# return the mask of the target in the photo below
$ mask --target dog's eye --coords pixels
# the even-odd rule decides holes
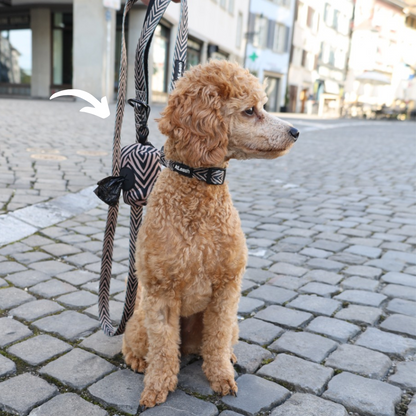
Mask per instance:
[[[250,116],[252,116],[254,113],[254,107],[251,107],[251,108],[244,111],[245,113],[246,114]]]

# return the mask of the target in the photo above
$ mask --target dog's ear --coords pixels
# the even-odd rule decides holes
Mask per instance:
[[[165,145],[166,156],[193,167],[199,167],[220,166],[224,161],[227,153],[228,139],[228,127],[221,111],[223,100],[216,85],[190,85],[183,79],[178,82],[176,88],[169,97],[168,104],[159,120],[159,130],[169,138]]]

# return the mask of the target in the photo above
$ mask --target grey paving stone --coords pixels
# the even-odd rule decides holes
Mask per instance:
[[[41,378],[26,373],[12,378],[0,383],[0,409],[14,414],[27,415],[31,409],[43,403],[58,393],[58,391],[56,387],[49,384]]]
[[[346,372],[336,376],[329,382],[328,389],[322,397],[342,404],[350,411],[373,416],[395,416],[395,406],[401,401],[401,390],[398,388],[377,380],[368,379],[360,376],[354,375]]]
[[[307,259],[308,261],[308,257],[295,253],[284,252],[280,252],[269,258],[274,262],[280,262],[292,264],[296,266],[301,266]]]
[[[345,271],[344,269],[344,273],[348,275],[355,275],[368,278],[376,279],[382,274],[382,270],[381,269],[367,266],[349,266]]]
[[[389,316],[386,320],[381,323],[380,328],[389,331],[396,333],[401,334],[407,335],[412,337],[416,337],[416,317],[407,316],[405,315],[396,314]]]
[[[32,321],[48,315],[56,313],[65,309],[60,305],[55,302],[48,300],[43,299],[29,302],[22,305],[9,311],[9,316],[15,316],[26,321]]]
[[[121,352],[122,344],[122,335],[110,337],[106,335],[101,330],[91,335],[81,342],[80,346],[93,351],[104,357],[109,358],[113,358]]]
[[[283,332],[282,328],[263,321],[257,319],[251,318],[243,321],[239,324],[240,332],[239,334],[240,338],[251,342],[257,344],[261,345],[265,345],[269,344]]]
[[[299,289],[299,293],[314,294],[324,297],[330,298],[332,294],[339,293],[341,289],[337,286],[330,285],[322,283],[316,282],[312,282],[307,284]]]
[[[63,280],[73,285],[81,285],[87,283],[91,281],[94,281],[99,279],[99,274],[92,273],[84,270],[73,270],[75,271],[71,271],[64,273],[62,273],[55,276],[59,279]]]
[[[261,258],[254,256],[250,256],[249,254],[248,259],[247,266],[250,268],[260,269],[264,268],[268,268],[273,262],[269,260]]]
[[[11,273],[27,270],[27,268],[20,264],[16,262],[10,261],[5,261],[7,262],[2,262],[2,268],[1,266],[0,276],[4,277]]]
[[[197,415],[204,416],[215,416],[219,413],[217,407],[213,404],[196,398],[186,394],[180,390],[176,390],[174,393],[170,393],[165,403],[153,408],[149,409],[142,413],[144,416],[193,416]]]
[[[34,409],[28,416],[73,416],[77,415],[88,416],[106,416],[109,414],[98,406],[92,404],[83,399],[76,394],[72,393],[65,393],[57,396],[40,406]]]
[[[257,299],[253,299],[249,297],[242,296],[239,301],[238,310],[238,314],[243,315],[249,315],[252,313],[257,311],[262,308],[265,304],[263,301]]]
[[[238,378],[238,397],[230,396],[226,396],[221,399],[221,401],[232,409],[232,410],[239,411],[248,416],[253,416],[262,411],[266,411],[282,403],[290,396],[290,392],[280,385],[253,375],[245,374]]]
[[[256,318],[273,323],[286,327],[292,328],[296,328],[301,327],[305,325],[313,318],[312,314],[291,309],[275,305],[272,305],[261,311],[256,314],[255,317]]]
[[[265,270],[257,269],[253,269],[249,268],[250,269],[247,269],[245,275],[244,273],[243,279],[248,279],[257,283],[261,283],[261,284],[267,281],[276,276],[275,274]]]
[[[321,269],[329,271],[335,272],[339,271],[345,267],[345,265],[344,264],[337,261],[328,260],[328,259],[315,258],[310,260],[307,263],[308,266],[314,269]]]
[[[26,288],[47,280],[50,279],[50,276],[41,272],[32,270],[26,270],[26,271],[15,273],[7,276],[7,280],[15,286],[22,288]]]
[[[407,410],[406,416],[416,416],[416,396],[413,396],[413,398],[408,407],[408,412]]]
[[[181,370],[178,376],[178,386],[183,389],[206,396],[214,394],[214,391],[211,389],[210,384],[205,375],[202,369],[202,361],[197,361],[181,369]]]
[[[240,341],[234,346],[234,353],[237,358],[237,365],[242,373],[253,373],[257,370],[264,360],[268,360],[273,358],[273,354],[268,350],[257,345],[250,344]]]
[[[360,332],[360,328],[357,326],[337,319],[325,317],[317,317],[307,326],[306,330],[312,332],[320,334],[332,339],[336,341],[344,343],[355,336]]]
[[[390,284],[388,284],[382,291],[382,293],[391,298],[399,298],[408,300],[412,301],[416,301],[416,288],[398,285]]]
[[[387,304],[386,309],[386,310],[390,312],[416,317],[416,302],[413,302],[401,299],[393,299]]]
[[[56,338],[46,335],[40,335],[12,346],[8,350],[9,353],[25,361],[31,365],[36,366],[48,360],[71,350],[72,346]]]
[[[342,250],[347,247],[348,247],[348,244],[333,241],[329,241],[325,239],[321,240],[317,240],[311,244],[311,247],[324,250],[326,251],[337,252]],[[339,236],[342,237],[342,240],[346,240],[344,236]]]
[[[38,235],[33,235],[23,240],[22,242],[27,245],[31,247],[37,247],[53,243],[53,240],[48,239]]]
[[[320,363],[333,351],[337,348],[338,343],[323,337],[313,334],[305,332],[286,332],[281,337],[268,347],[270,349],[277,352],[285,352],[294,354],[302,358],[315,362]]]
[[[355,344],[361,346],[385,353],[395,357],[405,358],[416,352],[416,341],[402,336],[381,331],[375,328],[369,328],[361,335],[360,335]]]
[[[334,313],[341,308],[341,303],[335,300],[331,299],[322,298],[315,295],[301,295],[294,300],[287,304],[288,307],[302,310],[316,314],[321,315],[325,315],[330,316]]]
[[[293,299],[297,296],[297,293],[293,291],[277,287],[266,285],[267,286],[262,286],[250,292],[247,296],[251,298],[259,299],[263,301],[267,304],[283,304]]]
[[[91,292],[81,290],[74,292],[59,297],[56,300],[66,306],[72,308],[76,308],[78,309],[87,307],[97,303],[98,301],[98,296],[91,293]]]
[[[94,399],[106,406],[110,406],[124,412],[131,414],[136,414],[139,406],[140,396],[144,388],[144,375],[135,373],[129,369],[116,371],[89,387],[88,391]]]
[[[30,290],[33,293],[39,296],[49,298],[53,298],[60,295],[76,291],[77,288],[65,282],[55,279],[50,279],[49,281],[43,282],[31,287]]]
[[[304,249],[299,253],[305,256],[322,258],[326,258],[333,254],[332,253],[332,252],[311,247],[310,249],[309,247]]]
[[[51,256],[47,254],[42,252],[38,252],[34,251],[35,252],[31,252],[17,253],[13,255],[14,259],[19,262],[27,265],[31,263],[47,259],[51,257]]]
[[[343,275],[331,272],[329,272],[325,270],[315,270],[308,272],[304,277],[313,281],[315,281],[332,285],[337,285],[344,277]]]
[[[379,282],[376,280],[365,278],[360,277],[356,276],[352,276],[342,281],[342,287],[345,289],[355,289],[360,290],[375,291],[379,285]]]
[[[308,270],[302,267],[295,266],[291,264],[280,262],[282,263],[277,263],[270,268],[270,272],[272,272],[278,274],[288,275],[300,277],[307,273]]]
[[[333,370],[324,367],[318,364],[309,362],[302,359],[285,354],[278,354],[273,362],[264,366],[256,373],[260,375],[272,378],[278,382],[290,384],[297,391],[311,393],[321,395],[326,385],[333,375]]]
[[[110,284],[110,295],[111,295],[124,291],[126,288],[126,282],[122,281],[112,278]],[[99,288],[99,281],[93,281],[95,282],[90,282],[81,286],[82,289],[91,291],[97,294],[98,294]]]
[[[82,349],[76,348],[73,350],[43,367],[39,371],[40,374],[45,374],[54,378],[60,382],[73,388],[78,390],[82,390],[89,385],[96,382],[105,375],[113,371],[115,367],[103,359]]]
[[[376,247],[380,246],[380,244],[384,241],[371,238],[362,238],[356,237],[358,238],[350,238],[345,242],[347,243],[356,245],[361,246]]]
[[[378,248],[371,247],[364,245],[354,245],[349,247],[344,251],[351,253],[370,258],[377,258],[381,256],[382,250]]]
[[[0,254],[4,256],[8,256],[18,252],[22,252],[32,250],[30,249],[32,248],[27,245],[20,242],[19,243],[9,244],[0,249]]]
[[[410,264],[416,264],[416,254],[396,251],[389,251],[383,255],[384,260],[385,259],[389,259],[404,262]]]
[[[294,395],[282,405],[277,407],[271,414],[271,416],[348,416],[348,413],[343,406],[310,394],[295,393]]]
[[[33,325],[43,331],[53,333],[72,341],[76,340],[82,337],[85,337],[92,333],[99,325],[98,321],[90,318],[87,316],[74,311],[65,311],[58,315],[49,316],[33,322]]]
[[[109,303],[110,313],[110,317],[114,324],[120,322],[124,307],[124,302],[121,302],[113,300],[110,300]],[[84,310],[83,313],[84,313],[93,318],[99,319],[98,304],[96,304]],[[124,301],[124,293],[123,295],[123,301]]]
[[[336,318],[345,320],[350,321],[357,324],[374,325],[378,322],[382,314],[382,310],[377,308],[355,305],[349,305],[348,307],[341,310],[335,315]]]
[[[7,287],[9,285],[8,282],[7,282],[2,278],[0,278],[0,288],[5,287]]]
[[[1,289],[0,292],[0,309],[7,310],[18,306],[24,303],[29,302],[36,299],[25,291],[14,287],[9,288]]]
[[[0,334],[2,335],[0,339],[0,347],[4,347],[18,341],[28,337],[34,333],[31,330],[21,323],[13,319],[9,318],[0,318]]]
[[[93,263],[100,261],[100,257],[88,252],[83,252],[85,253],[81,253],[69,256],[65,260],[80,267]]]
[[[2,355],[0,355],[0,377],[4,377],[15,373],[16,371],[16,367],[15,363],[11,360],[7,358]]]
[[[344,344],[346,345],[341,345],[326,360],[325,365],[333,368],[358,374],[367,377],[377,379],[383,379],[387,374],[392,365],[392,361],[386,355],[361,347],[354,345]]]
[[[412,275],[409,274],[393,272],[389,272],[382,276],[381,279],[383,282],[395,284],[399,285],[403,285],[407,286],[416,287],[416,277]]]
[[[43,245],[42,246],[42,250],[43,250],[55,256],[56,257],[60,257],[81,252],[82,251],[78,248],[68,244],[58,243],[53,243],[55,244]]]
[[[219,416],[241,416],[241,413],[237,413],[233,411],[227,410],[222,412],[221,412]]]
[[[304,278],[300,278],[292,276],[278,275],[277,276],[271,279],[267,282],[267,284],[291,290],[296,290],[300,288],[302,286],[309,281],[308,279]]]
[[[356,255],[351,253],[345,252],[339,252],[341,253],[336,253],[327,259],[329,260],[339,262],[345,265],[351,264],[352,265],[357,265],[364,264],[367,260],[368,262],[368,258]]]
[[[53,260],[49,261],[45,261],[34,263],[31,264],[30,267],[43,273],[44,273],[48,274],[52,276],[56,276],[57,274],[66,272],[73,269],[73,266],[57,261]]]
[[[387,298],[386,296],[381,294],[368,291],[360,290],[346,290],[333,298],[335,299],[361,305],[379,307]]]
[[[389,383],[397,386],[404,390],[416,392],[416,362],[411,361],[409,362],[398,362],[397,365],[396,370],[394,374],[388,378]]]
[[[263,238],[247,238],[246,242],[247,242],[248,247],[264,247],[266,248],[272,246],[275,242],[275,241]]]
[[[388,259],[374,259],[376,260],[372,260],[365,263],[366,266],[372,266],[380,268],[386,271],[397,272],[398,272],[402,271],[405,266],[404,263]]]
[[[247,292],[253,289],[259,285],[255,282],[251,281],[247,279],[243,279],[241,283],[241,292],[243,293],[247,291]],[[125,279],[124,275],[122,275],[122,278]]]

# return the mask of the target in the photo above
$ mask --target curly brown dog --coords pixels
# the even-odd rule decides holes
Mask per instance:
[[[175,391],[180,365],[180,355],[194,353],[202,356],[204,371],[214,391],[222,395],[235,394],[238,390],[231,361],[236,362],[232,347],[238,340],[237,310],[240,294],[240,285],[247,261],[247,249],[237,210],[233,206],[227,184],[215,186],[164,168],[157,180],[149,200],[146,215],[138,236],[136,262],[139,291],[134,315],[128,322],[123,342],[123,353],[127,364],[134,370],[145,373],[145,387],[139,403],[144,407],[152,407],[165,401],[169,391]],[[255,77],[238,65],[225,61],[212,61],[208,64],[195,66],[178,81],[159,122],[159,129],[167,138],[165,149],[166,158],[193,167],[227,167],[229,159],[276,158],[287,153],[300,133],[290,125],[268,114],[263,108],[267,99],[263,88]]]

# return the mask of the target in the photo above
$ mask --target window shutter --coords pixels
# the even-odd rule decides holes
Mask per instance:
[[[290,36],[290,27],[286,27],[285,36],[286,36],[285,41],[285,52],[288,52],[289,50],[290,45],[291,41]]]
[[[269,19],[268,24],[267,46],[267,48],[273,50],[274,37],[276,25],[275,21]]]

